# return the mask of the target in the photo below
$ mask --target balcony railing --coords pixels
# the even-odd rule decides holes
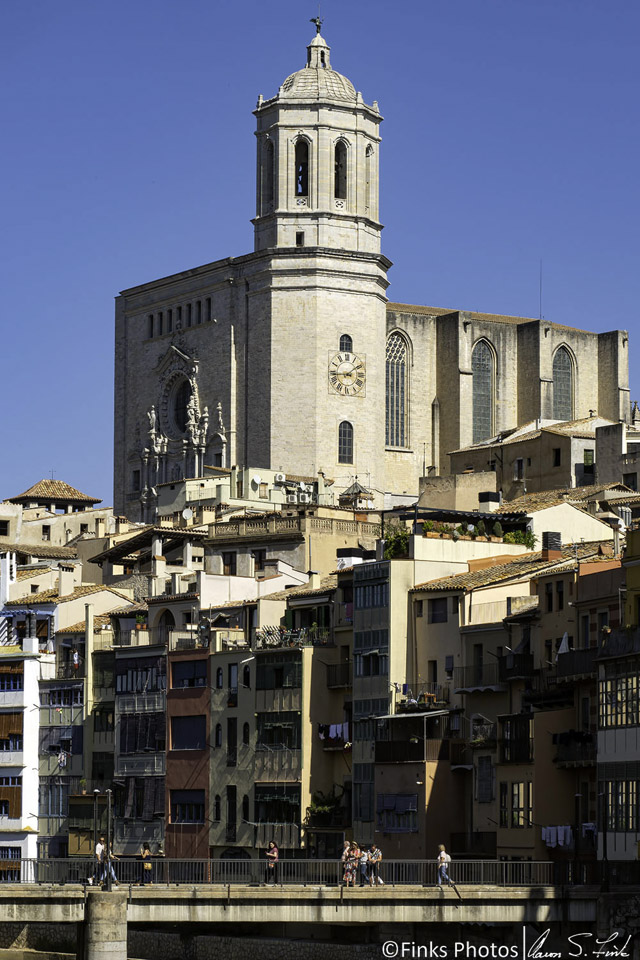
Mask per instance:
[[[596,657],[598,653],[597,647],[569,651],[565,653],[558,654],[556,665],[556,675],[558,680],[571,679],[582,676],[584,677],[595,676],[596,670]]]
[[[137,776],[154,775],[165,775],[165,755],[152,753],[147,755],[127,756],[119,756],[116,761],[116,775],[132,775]]]
[[[498,673],[500,681],[504,682],[517,679],[528,679],[533,675],[534,665],[533,655],[529,653],[524,653],[520,654],[512,653],[501,657],[499,661],[499,669]]]
[[[407,694],[396,700],[395,713],[420,713],[450,702],[450,688],[448,684],[426,682],[414,686],[410,686]]]
[[[351,687],[353,674],[353,662],[343,662],[341,663],[327,665],[327,687],[332,688]]]
[[[117,704],[119,713],[144,713],[163,712],[165,709],[166,695],[164,691],[154,691],[154,692],[143,694],[117,694]]]
[[[305,628],[287,629],[276,626],[270,626],[257,630],[254,641],[254,649],[275,649],[283,647],[330,646],[335,646],[335,641],[331,633],[327,630],[309,630]]]
[[[81,679],[85,678],[85,667],[84,663],[77,664],[79,665],[74,667],[73,663],[67,663],[63,664],[59,664],[56,668],[56,679],[66,679],[70,680]]]
[[[494,688],[495,689],[502,687],[503,683],[499,676],[498,661],[459,667],[454,669],[454,690],[460,692]]]

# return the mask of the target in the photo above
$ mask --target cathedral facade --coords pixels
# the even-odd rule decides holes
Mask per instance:
[[[595,334],[539,320],[488,315],[388,302],[388,259],[381,253],[379,207],[380,113],[377,102],[367,105],[348,79],[332,69],[329,46],[318,32],[307,48],[307,65],[286,79],[275,96],[256,106],[257,180],[253,254],[221,260],[123,291],[116,302],[114,509],[136,520],[154,520],[158,483],[202,475],[203,465],[263,467],[312,478],[321,472],[343,490],[358,476],[380,505],[384,491],[415,494],[423,471],[448,473],[448,453],[537,417],[567,419],[588,416],[590,409],[611,420],[629,420],[627,332]]]

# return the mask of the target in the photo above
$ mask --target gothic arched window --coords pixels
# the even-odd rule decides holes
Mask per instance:
[[[263,182],[262,186],[263,194],[263,203],[262,212],[263,214],[271,210],[274,204],[274,147],[273,142],[269,139],[264,142]]]
[[[393,447],[406,447],[408,443],[408,393],[407,389],[408,355],[406,339],[398,333],[393,333],[388,338],[386,348],[386,445]]]
[[[222,689],[223,685],[223,671],[221,667],[218,667],[216,673],[216,688]]]
[[[308,197],[309,145],[306,139],[301,138],[297,140],[295,147],[295,187],[294,192],[296,197]]]
[[[347,148],[344,141],[340,141],[335,145],[334,158],[334,195],[336,199],[347,199]]]
[[[573,365],[571,356],[566,347],[561,346],[556,352],[553,359],[553,419],[570,421],[573,416]]]
[[[353,342],[351,336],[344,333],[340,338],[339,345],[339,350],[342,352],[352,352],[353,346]]]
[[[338,463],[353,464],[354,434],[353,425],[348,421],[343,421],[339,423],[338,438]]]
[[[371,212],[373,195],[372,197],[372,167],[373,147],[368,144],[365,154],[365,208]]]
[[[493,435],[494,407],[494,370],[495,366],[493,351],[486,340],[479,340],[473,349],[472,356],[472,378],[473,382],[472,405],[473,439],[474,444],[489,438]]]

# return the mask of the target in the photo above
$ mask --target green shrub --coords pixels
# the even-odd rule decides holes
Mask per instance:
[[[516,531],[510,531],[504,535],[504,542],[512,544],[525,545],[530,550],[534,550],[538,539],[531,531],[514,530]]]
[[[504,536],[504,532],[502,526],[499,521],[496,521],[494,525],[492,530],[493,536],[501,538]]]

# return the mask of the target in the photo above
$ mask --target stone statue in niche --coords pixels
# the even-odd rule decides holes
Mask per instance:
[[[155,407],[153,404],[147,414],[149,426],[149,433],[151,436],[155,436],[157,419]]]

